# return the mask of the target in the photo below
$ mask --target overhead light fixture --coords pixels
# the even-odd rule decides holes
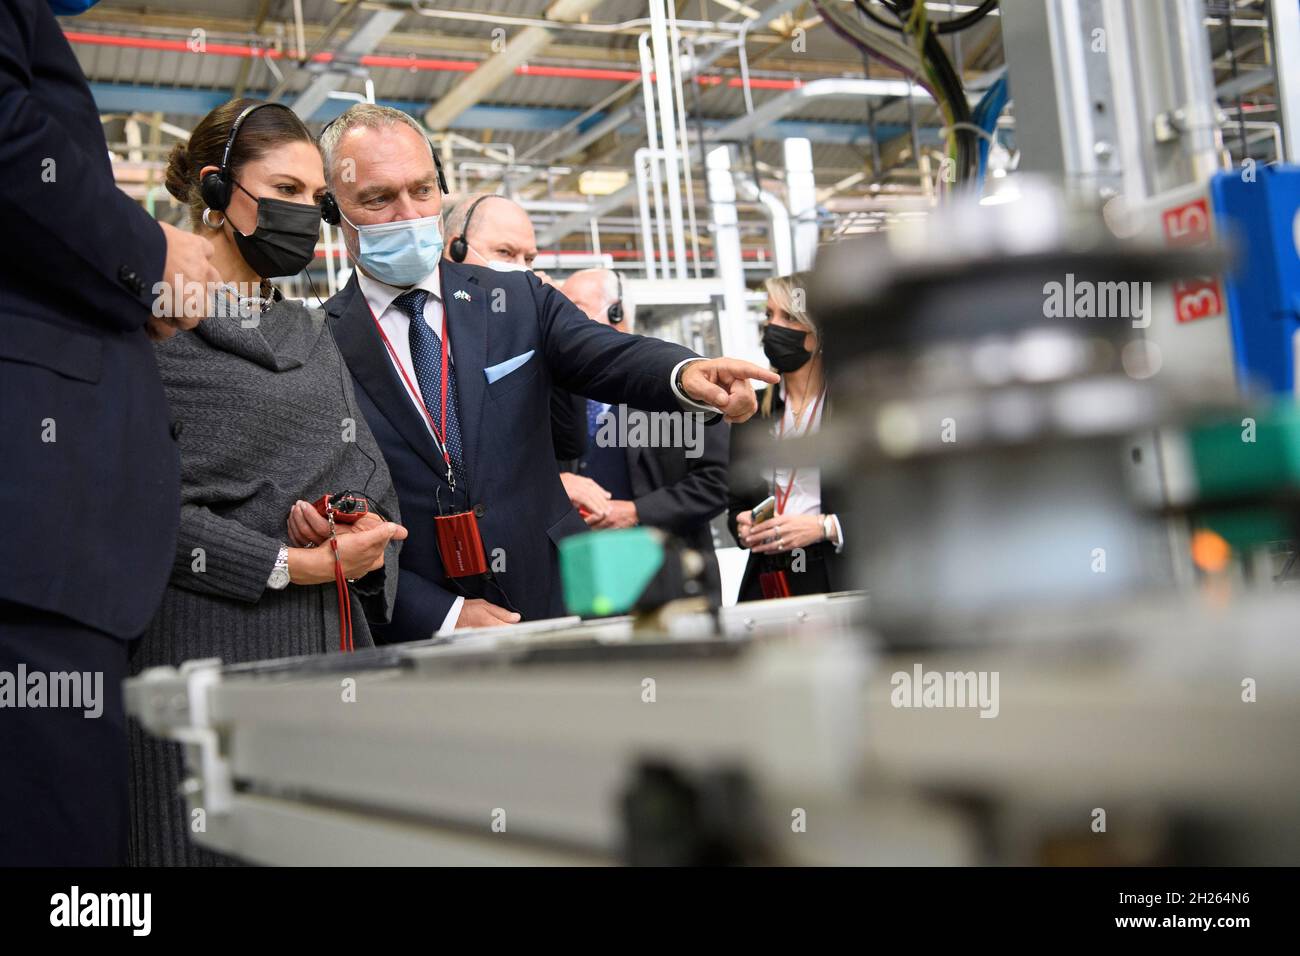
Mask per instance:
[[[629,178],[629,173],[625,170],[609,169],[607,170],[586,170],[579,175],[578,184],[578,189],[581,194],[588,196],[603,196],[612,194],[627,185]]]

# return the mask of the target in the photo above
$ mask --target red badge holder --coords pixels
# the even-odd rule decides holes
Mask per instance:
[[[472,510],[448,515],[439,515],[434,518],[437,544],[444,571],[448,577],[456,578],[484,574],[487,570],[486,558],[476,516]]]
[[[759,582],[762,595],[764,599],[772,599],[790,597],[791,593],[787,573],[783,570],[765,572],[759,573]]]

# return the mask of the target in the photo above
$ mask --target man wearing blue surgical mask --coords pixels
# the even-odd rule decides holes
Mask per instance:
[[[395,109],[359,103],[334,120],[320,138],[330,193],[322,207],[327,221],[337,221],[356,268],[347,286],[325,304],[331,329],[355,382],[358,403],[388,462],[409,534],[401,556],[398,592],[391,625],[374,628],[377,642],[415,641],[457,628],[492,626],[564,614],[557,543],[588,528],[571,505],[556,471],[549,418],[549,397],[554,384],[586,397],[656,411],[699,410],[743,422],[757,409],[750,378],[774,383],[778,376],[754,364],[732,359],[704,359],[681,346],[616,331],[592,322],[559,292],[529,272],[505,271],[439,258],[446,235],[442,227],[441,177],[429,142],[413,119]]]

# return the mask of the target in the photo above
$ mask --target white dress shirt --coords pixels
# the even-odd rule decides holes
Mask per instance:
[[[795,469],[794,478],[782,514],[789,515],[822,514],[820,471],[805,466]],[[780,393],[785,404],[781,423],[773,426],[773,435],[786,439],[819,432],[826,402],[813,399],[817,406],[810,412],[805,406],[803,422],[796,423],[791,403],[787,400],[784,382],[780,386]],[[777,468],[774,473],[775,480],[774,495],[777,488],[784,490],[788,487],[791,479],[790,469]],[[844,533],[837,516],[831,515],[838,541],[832,543],[837,554],[843,549]]]
[[[392,352],[385,350],[391,363],[396,355],[395,368],[408,396],[432,436],[433,431],[419,392],[419,384],[411,357],[409,340],[410,320],[407,314],[393,304],[397,297],[408,290],[392,286],[374,279],[358,269],[357,274],[361,291],[372,313],[378,321],[392,348]],[[424,307],[424,320],[440,337],[443,333],[444,310],[441,298],[440,267],[415,286],[428,292]],[[436,633],[441,636],[454,630],[464,604],[464,597],[458,595]],[[451,362],[450,349],[447,356]]]
[[[404,374],[416,391],[415,395],[406,389],[408,395],[432,435],[432,430],[419,394],[419,384],[411,357],[409,340],[410,319],[404,311],[393,304],[396,298],[409,290],[392,286],[370,277],[358,269],[357,273],[362,293],[372,313],[379,322],[400,363],[399,378]],[[424,305],[424,321],[438,336],[443,336],[444,309],[441,297],[440,268],[435,268],[434,272],[413,287],[429,292]],[[453,358],[449,352],[449,362]],[[389,353],[390,361],[394,357]]]

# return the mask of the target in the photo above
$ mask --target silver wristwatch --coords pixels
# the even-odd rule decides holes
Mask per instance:
[[[267,586],[274,590],[284,590],[290,582],[288,563],[288,547],[282,545],[279,550],[275,564],[268,579]]]

